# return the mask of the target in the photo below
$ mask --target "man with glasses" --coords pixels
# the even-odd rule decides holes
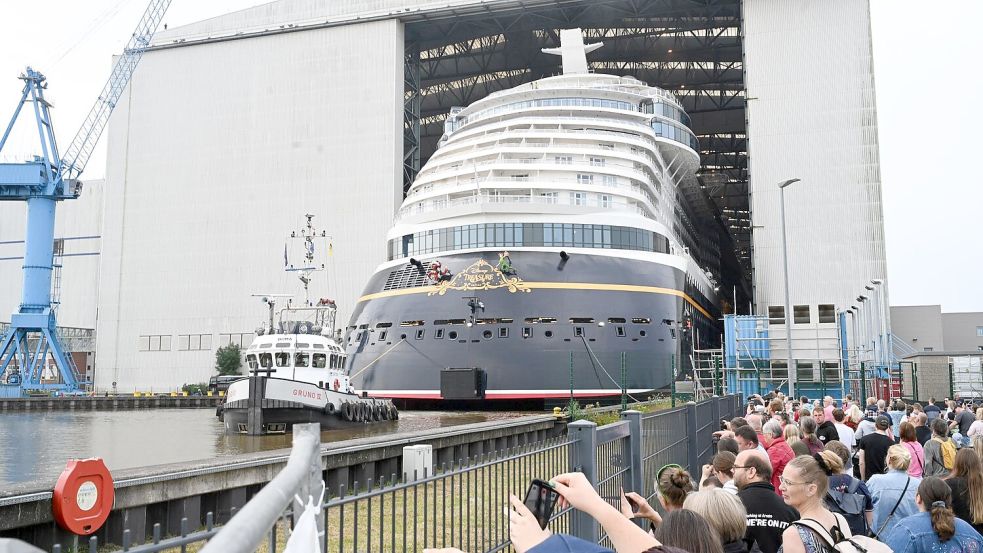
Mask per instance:
[[[747,526],[745,541],[749,551],[755,551],[755,546],[763,553],[777,553],[781,545],[781,535],[791,522],[799,519],[799,514],[784,502],[770,482],[772,478],[772,469],[768,456],[753,449],[740,451],[735,461],[734,469],[734,481],[739,490],[737,495],[744,505],[747,512]]]

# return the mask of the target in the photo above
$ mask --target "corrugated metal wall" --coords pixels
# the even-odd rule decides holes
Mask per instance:
[[[251,333],[265,318],[265,307],[252,293],[303,293],[297,279],[282,272],[285,234],[301,226],[305,212],[317,215],[315,222],[335,238],[327,272],[316,276],[312,295],[338,300],[342,327],[375,266],[385,260],[385,236],[401,198],[403,82],[403,32],[399,21],[387,21],[154,51],[146,55],[112,121],[109,134],[106,201],[97,345],[97,389],[105,389],[117,381],[119,390],[168,390],[183,383],[204,382],[214,371],[214,355],[221,333]],[[207,351],[178,351],[179,335],[211,334],[213,343]],[[171,351],[137,351],[141,336],[171,336]]]
[[[872,278],[886,278],[886,270],[869,8],[866,0],[744,0],[744,18],[751,202],[753,232],[756,311],[766,315],[768,306],[784,306],[779,182],[792,178],[803,179],[785,190],[790,258],[791,305],[809,305],[812,324],[818,320],[817,304],[835,304],[838,310],[849,306]],[[816,332],[814,324],[803,328],[805,341]]]

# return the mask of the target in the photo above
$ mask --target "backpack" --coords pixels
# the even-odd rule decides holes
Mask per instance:
[[[841,515],[834,513],[838,525],[833,528],[836,538],[819,523],[812,519],[803,519],[791,523],[810,529],[822,542],[823,550],[828,553],[894,553],[891,548],[878,540],[864,536],[853,536],[845,520]],[[846,532],[842,530],[846,525]]]
[[[839,514],[846,520],[852,534],[858,536],[864,536],[869,533],[865,515],[866,497],[858,491],[860,484],[860,480],[853,478],[845,492],[841,492],[832,488],[828,490],[824,502],[825,507],[835,514]]]

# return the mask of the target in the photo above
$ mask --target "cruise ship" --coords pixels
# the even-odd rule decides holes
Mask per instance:
[[[636,398],[665,388],[690,366],[695,335],[702,333],[701,344],[713,341],[718,316],[716,275],[698,262],[694,250],[707,240],[698,235],[687,199],[698,193],[699,146],[681,104],[672,93],[628,77],[589,72],[586,55],[602,44],[585,45],[580,29],[562,30],[560,47],[543,51],[562,56],[562,74],[494,93],[466,107],[451,109],[437,149],[411,185],[388,236],[387,260],[375,271],[358,302],[344,336],[350,377],[370,395],[431,404],[450,401],[498,402],[502,405],[616,398],[625,389]]]

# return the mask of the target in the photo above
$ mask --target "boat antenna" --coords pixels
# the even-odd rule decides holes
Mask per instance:
[[[292,231],[288,238],[289,242],[301,242],[302,259],[299,265],[290,264],[288,257],[289,246],[285,245],[284,254],[285,271],[299,273],[298,277],[303,285],[305,298],[305,306],[309,307],[313,305],[310,299],[309,289],[313,273],[326,270],[325,263],[318,258],[323,250],[329,256],[331,247],[329,241],[333,238],[327,235],[324,230],[318,230],[313,223],[314,214],[305,214],[306,220],[305,226],[298,231]]]

